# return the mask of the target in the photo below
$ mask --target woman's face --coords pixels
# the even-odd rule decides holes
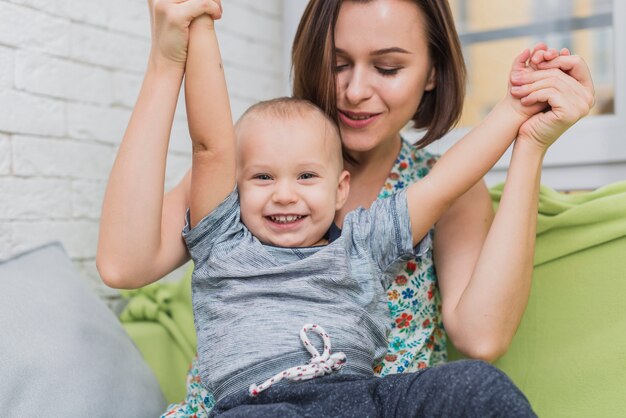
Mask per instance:
[[[401,0],[377,0],[365,3],[344,1],[340,9],[334,35],[337,61],[337,105],[339,112],[340,127],[345,147],[355,157],[392,143],[398,136],[400,131],[414,115],[424,92],[434,88],[434,73],[429,57],[423,16],[421,10],[413,1]]]

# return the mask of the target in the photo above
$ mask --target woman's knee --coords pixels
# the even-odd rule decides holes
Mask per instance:
[[[441,382],[447,385],[451,384],[468,392],[479,391],[484,391],[497,393],[504,388],[514,388],[518,390],[506,374],[493,365],[481,360],[459,360],[440,366],[433,367],[440,374],[439,378]]]
[[[479,360],[461,360],[434,367],[423,376],[427,382],[423,382],[430,390],[432,396],[439,397],[450,406],[454,405],[454,409],[458,412],[463,411],[458,416],[473,416],[496,417],[506,416],[517,417],[535,416],[527,399],[521,391],[505,373],[489,363]]]

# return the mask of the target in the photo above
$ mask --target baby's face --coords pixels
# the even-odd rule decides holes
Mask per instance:
[[[342,206],[347,196],[349,175],[340,167],[341,155],[337,155],[337,141],[318,117],[296,117],[280,120],[270,117],[251,117],[237,131],[237,181],[240,197],[241,219],[254,236],[264,243],[284,247],[304,247],[325,244],[324,237],[334,218],[335,211]]]

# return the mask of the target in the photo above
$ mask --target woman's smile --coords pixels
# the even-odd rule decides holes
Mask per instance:
[[[342,124],[349,128],[355,129],[359,129],[364,128],[368,126],[377,120],[378,120],[381,113],[375,113],[353,112],[341,110],[339,112],[339,117]]]

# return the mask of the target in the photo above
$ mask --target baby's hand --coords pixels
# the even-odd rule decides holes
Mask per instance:
[[[545,110],[547,106],[545,103],[540,103],[533,106],[522,104],[521,99],[529,94],[527,89],[523,89],[523,83],[518,82],[523,75],[537,71],[537,65],[547,60],[555,58],[556,50],[552,49],[549,50],[543,42],[536,45],[532,51],[526,49],[519,54],[514,60],[510,74],[509,81],[509,93],[513,108],[526,119],[537,113]]]

